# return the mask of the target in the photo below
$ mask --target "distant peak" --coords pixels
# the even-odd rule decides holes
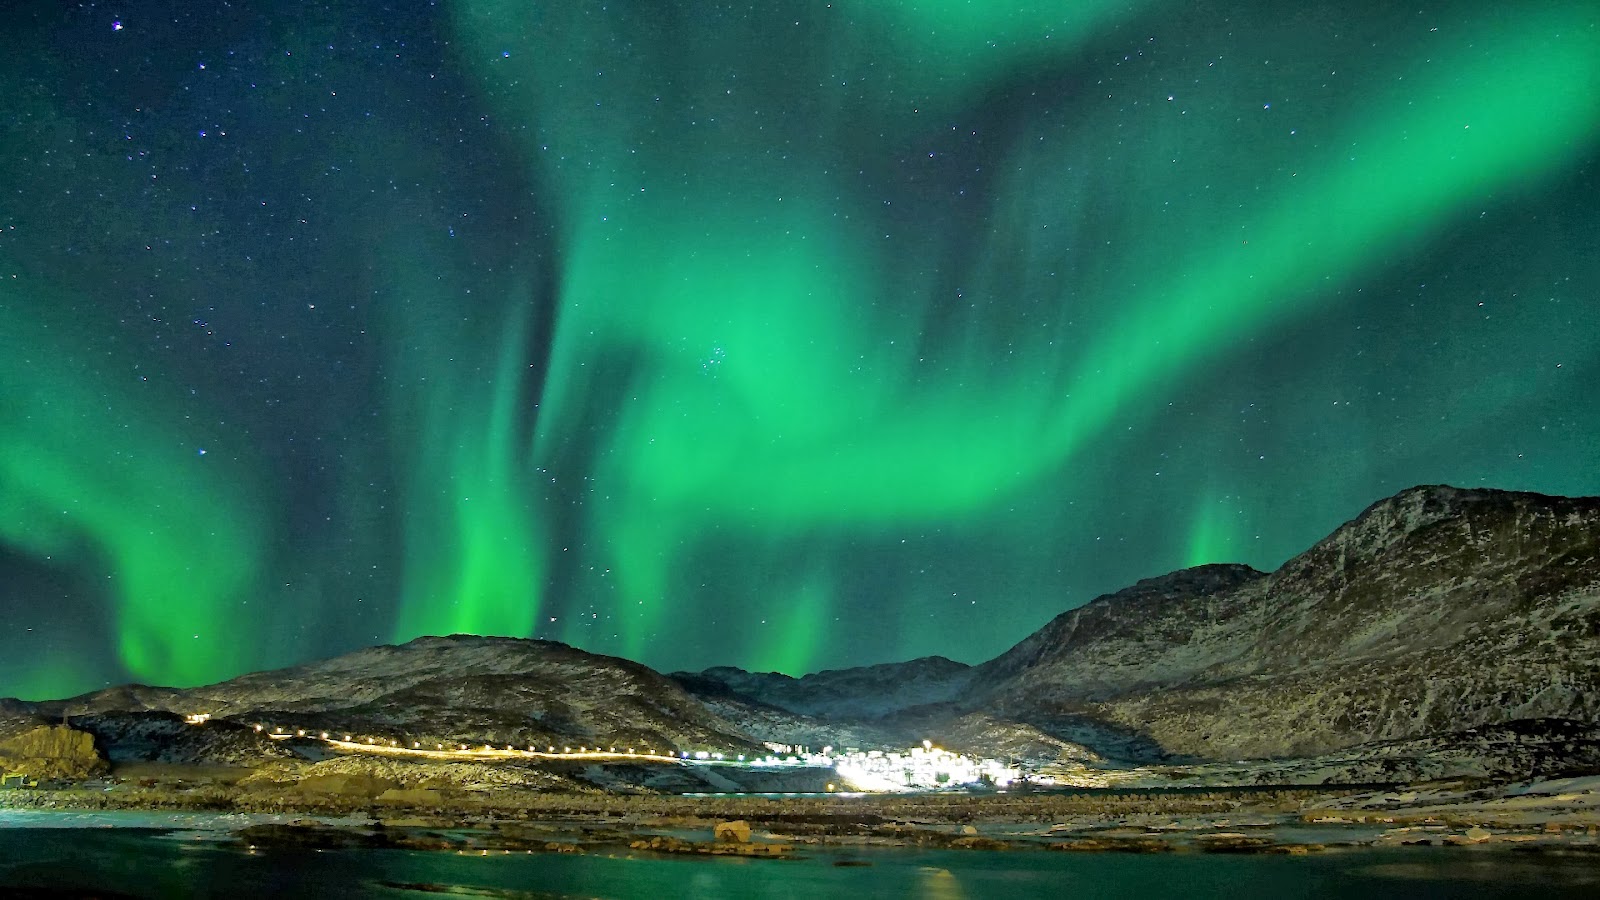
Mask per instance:
[[[1554,499],[1543,495],[1485,488],[1461,488],[1445,484],[1432,484],[1411,487],[1371,504],[1354,519],[1337,529],[1326,540],[1347,540],[1353,537],[1384,544],[1394,536],[1410,533],[1439,521],[1460,515],[1475,508],[1511,507],[1519,503],[1531,502],[1542,505]]]

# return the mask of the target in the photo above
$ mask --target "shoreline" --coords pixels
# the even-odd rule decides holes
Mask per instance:
[[[812,848],[892,848],[1145,853],[1192,852],[1286,854],[1412,846],[1449,846],[1600,855],[1600,800],[1593,778],[1493,787],[1452,784],[1372,790],[1318,786],[1017,793],[819,796],[705,796],[545,792],[513,789],[465,792],[426,803],[211,784],[122,785],[0,790],[0,809],[89,816],[101,813],[175,817],[176,823],[151,827],[231,833],[245,847],[382,848],[472,852],[636,852],[783,857]]]

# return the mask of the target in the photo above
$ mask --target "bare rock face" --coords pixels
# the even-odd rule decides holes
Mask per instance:
[[[37,727],[0,742],[0,766],[6,774],[22,774],[34,780],[79,781],[105,772],[108,768],[107,762],[97,749],[92,735],[63,725],[47,725]]]

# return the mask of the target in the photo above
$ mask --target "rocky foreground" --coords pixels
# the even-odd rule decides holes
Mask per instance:
[[[1293,853],[1388,845],[1452,845],[1600,854],[1600,777],[1553,777],[1600,746],[1592,726],[1541,722],[1460,733],[1446,742],[1394,742],[1317,758],[1097,770],[1115,788],[1044,790],[1025,785],[1007,792],[851,795],[828,793],[831,770],[782,774],[799,782],[767,788],[814,791],[803,795],[689,795],[707,787],[705,769],[689,763],[610,764],[434,761],[354,752],[307,759],[296,742],[272,742],[282,756],[248,765],[106,761],[88,733],[64,725],[40,726],[0,744],[0,762],[56,775],[51,785],[0,789],[0,807],[16,810],[155,810],[277,816],[279,821],[249,825],[234,837],[240,846],[586,853],[634,852],[783,858],[818,848],[924,847],[999,851]],[[256,732],[223,722],[179,726],[196,747],[253,740]],[[1543,772],[1518,781],[1510,773]]]
[[[1312,853],[1344,848],[1417,845],[1473,846],[1600,855],[1600,777],[1492,786],[1450,781],[1397,790],[1291,788],[1202,790],[1158,789],[963,795],[959,794],[773,797],[699,797],[635,795],[510,787],[490,792],[398,787],[376,776],[327,777],[287,788],[241,773],[182,771],[179,767],[106,786],[0,792],[0,806],[16,809],[155,809],[296,815],[294,821],[251,824],[233,838],[241,847],[378,848],[455,851],[649,852],[781,858],[815,848],[925,847],[990,851]]]

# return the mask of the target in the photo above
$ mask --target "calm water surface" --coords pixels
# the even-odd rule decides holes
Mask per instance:
[[[1600,897],[1600,858],[1540,856],[1467,848],[1406,848],[1402,850],[1339,852],[1307,857],[1243,857],[1190,854],[1156,856],[1019,852],[881,850],[824,850],[797,860],[526,854],[477,856],[403,851],[278,851],[250,853],[218,844],[215,834],[120,828],[0,828],[0,888],[43,887],[82,891],[114,891],[137,897],[439,897],[407,885],[447,886],[455,896],[667,900],[671,898],[1030,898],[1272,898],[1377,897],[1433,898]],[[838,866],[841,861],[870,862],[865,866]]]

